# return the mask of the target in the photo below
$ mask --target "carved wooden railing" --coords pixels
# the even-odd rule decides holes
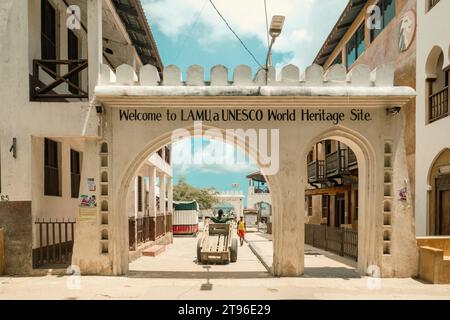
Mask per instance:
[[[429,121],[432,122],[436,121],[440,119],[448,116],[448,92],[449,88],[448,87],[444,87],[443,89],[429,96]]]
[[[81,72],[88,68],[88,60],[33,60],[33,73],[31,77],[30,85],[31,99],[36,101],[43,100],[72,99],[88,99],[88,92],[82,89],[80,84]],[[49,75],[53,80],[51,83],[47,84],[42,83],[40,76],[40,71],[43,71]],[[63,84],[67,84],[68,87],[63,90],[66,93],[58,93],[54,91],[57,89]],[[63,65],[67,66],[68,71],[61,75],[60,74],[60,70]]]

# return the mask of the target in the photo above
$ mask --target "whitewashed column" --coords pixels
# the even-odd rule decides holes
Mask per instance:
[[[156,169],[153,165],[148,167],[149,187],[149,215],[152,217],[156,217],[157,213],[157,209],[156,204],[157,203],[156,198]]]
[[[98,82],[99,84],[100,72],[100,66],[103,62],[102,21],[102,1],[98,0],[87,0],[87,17],[88,39],[88,59],[89,67],[88,65],[89,85],[89,97],[91,100],[94,95],[94,89]]]
[[[173,213],[173,177],[168,177],[168,183],[167,187],[168,197],[168,211],[169,213]]]
[[[166,177],[165,173],[160,173],[159,177],[160,183],[160,213],[164,215],[166,215],[166,204],[165,206],[166,200],[166,184],[165,177]]]

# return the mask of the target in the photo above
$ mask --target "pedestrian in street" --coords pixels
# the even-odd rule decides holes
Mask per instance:
[[[245,239],[245,231],[246,229],[244,219],[243,217],[240,217],[240,221],[238,223],[238,235],[240,239],[240,244],[242,247]]]

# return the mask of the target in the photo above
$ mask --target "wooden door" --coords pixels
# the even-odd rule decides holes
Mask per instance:
[[[448,190],[440,192],[440,220],[439,218],[440,224],[440,235],[450,235],[450,190]]]

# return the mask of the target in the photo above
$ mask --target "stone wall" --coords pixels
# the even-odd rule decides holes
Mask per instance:
[[[5,264],[5,274],[10,275],[23,275],[30,274],[32,269],[32,228],[31,205],[31,201],[22,201],[20,202],[0,202],[0,228],[4,228]]]

